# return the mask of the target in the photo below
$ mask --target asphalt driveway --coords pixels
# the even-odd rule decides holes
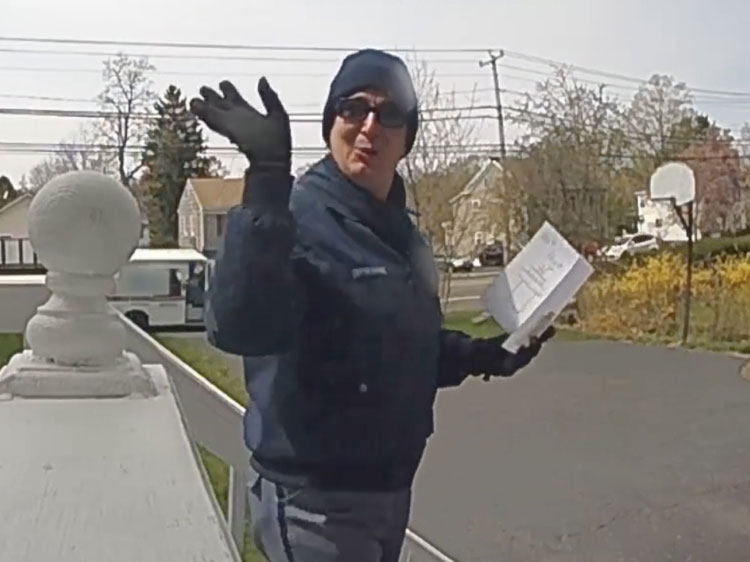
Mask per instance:
[[[487,383],[473,378],[458,389],[442,391],[438,401],[436,429],[417,479],[411,528],[461,562],[518,561],[672,561],[746,562],[750,556],[750,383],[739,375],[744,361],[727,355],[605,342],[551,342],[532,366],[512,379]]]

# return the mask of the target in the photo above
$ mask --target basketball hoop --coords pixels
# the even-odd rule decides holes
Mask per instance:
[[[671,201],[672,205],[686,232],[687,238],[687,264],[686,283],[684,297],[684,315],[682,343],[686,343],[689,333],[690,305],[692,270],[693,224],[693,212],[695,193],[695,177],[691,168],[683,162],[669,162],[660,166],[652,175],[650,179],[650,198],[654,201]],[[683,215],[682,208],[687,204],[687,221]]]
[[[670,162],[660,166],[652,175],[650,181],[650,198],[655,201],[671,200],[675,206],[682,206],[690,203],[694,201],[695,193],[695,178],[692,169],[687,165],[681,162]]]

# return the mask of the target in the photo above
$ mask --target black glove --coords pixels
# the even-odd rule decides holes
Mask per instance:
[[[502,336],[486,339],[473,340],[471,352],[469,374],[477,376],[484,375],[485,382],[494,376],[508,377],[529,364],[539,352],[543,343],[552,337],[555,332],[554,327],[549,327],[539,338],[533,338],[529,345],[519,348],[515,354],[503,349],[502,344],[508,336]]]
[[[277,94],[270,86],[265,78],[261,78],[258,83],[258,92],[268,115],[263,115],[245,101],[232,84],[228,81],[222,81],[219,85],[224,97],[205,85],[199,90],[203,100],[195,98],[190,101],[190,108],[209,128],[225,137],[237,147],[250,161],[251,169],[262,171],[271,170],[289,172],[291,168],[291,135],[288,115]]]

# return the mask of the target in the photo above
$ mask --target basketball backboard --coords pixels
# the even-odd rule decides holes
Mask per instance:
[[[661,165],[652,175],[650,181],[650,198],[653,200],[674,200],[675,205],[684,205],[693,201],[695,196],[695,178],[692,170],[687,164],[680,162],[671,162]]]

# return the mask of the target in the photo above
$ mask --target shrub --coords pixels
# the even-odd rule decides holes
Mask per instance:
[[[638,339],[648,335],[664,338],[675,337],[681,328],[683,319],[683,297],[686,275],[684,255],[673,252],[663,252],[657,255],[633,259],[629,265],[609,266],[599,269],[583,289],[577,300],[582,329],[606,335]],[[695,265],[691,289],[691,335],[714,340],[733,341],[745,338],[750,334],[750,258],[737,255],[721,255],[709,261]]]

